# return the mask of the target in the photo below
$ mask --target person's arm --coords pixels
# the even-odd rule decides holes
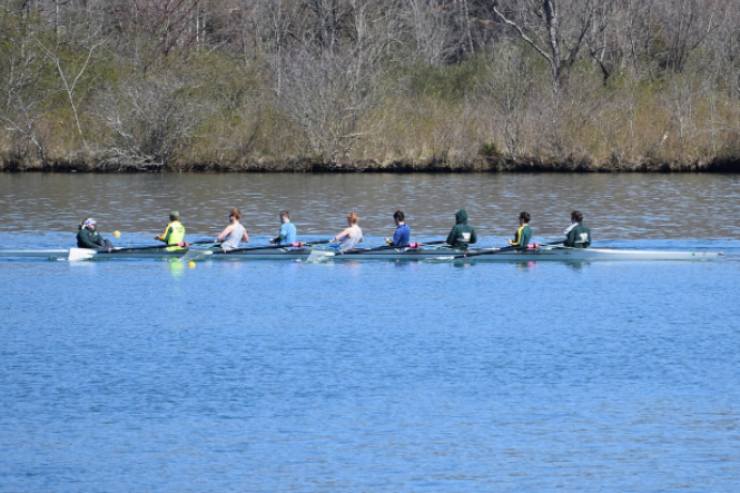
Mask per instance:
[[[472,244],[475,244],[477,241],[477,235],[475,229],[472,229],[471,233],[470,242],[468,243]]]
[[[242,240],[240,241],[243,241],[247,243],[249,242],[249,236],[247,231],[245,227],[242,237]]]
[[[393,235],[392,242],[392,246],[396,247],[401,246],[402,238],[402,234],[400,230],[400,228],[396,228]]]
[[[168,224],[165,229],[161,235],[155,236],[155,239],[163,242],[168,244],[169,242],[169,236],[171,235],[172,229],[169,224]]]
[[[454,245],[456,241],[457,237],[457,226],[453,226],[453,227],[450,231],[445,242],[449,245]]]
[[[286,242],[288,234],[287,228],[288,229],[286,224],[282,224],[280,228],[279,235],[275,238],[274,243],[281,244]]]
[[[521,245],[521,237],[522,229],[521,227],[517,229],[515,233],[514,240],[509,240],[509,245],[513,247],[517,247]]]
[[[219,242],[223,242],[225,238],[229,235],[234,228],[234,226],[230,224],[216,237]]]
[[[332,240],[334,242],[340,241],[349,236],[349,232],[350,228],[347,228],[335,236]]]

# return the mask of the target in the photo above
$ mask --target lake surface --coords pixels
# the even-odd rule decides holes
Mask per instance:
[[[417,238],[434,240],[447,232],[457,207],[466,206],[485,244],[498,245],[512,232],[519,209],[530,210],[538,239],[557,237],[575,206],[585,212],[597,245],[723,251],[728,257],[716,262],[628,262],[496,264],[392,263],[200,262],[191,270],[181,263],[151,260],[96,262],[0,261],[0,492],[271,492],[382,491],[472,492],[491,491],[736,492],[740,483],[740,182],[733,176],[683,175],[452,175],[317,175],[0,175],[0,247],[69,247],[80,218],[94,214],[104,232],[121,229],[119,244],[147,244],[165,222],[167,209],[179,208],[192,237],[214,233],[223,225],[228,207],[241,206],[255,244],[274,234],[277,210],[288,207],[305,236],[323,238],[338,231],[348,210],[358,209],[371,245],[390,233],[392,211],[401,206],[409,213]]]

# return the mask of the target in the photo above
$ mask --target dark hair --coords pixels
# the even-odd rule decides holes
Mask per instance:
[[[289,217],[289,211],[287,210],[282,210],[279,214],[280,217]]]
[[[404,213],[400,210],[396,210],[393,215],[393,218],[398,221],[404,221],[405,217]]]
[[[239,209],[237,208],[233,208],[230,210],[229,217],[233,217],[238,220],[240,220],[241,217],[241,213]]]
[[[579,211],[575,210],[571,212],[571,220],[572,220],[579,223],[583,221],[583,214]]]
[[[529,222],[531,217],[529,213],[525,211],[522,211],[519,216],[519,219],[526,223],[528,223]]]

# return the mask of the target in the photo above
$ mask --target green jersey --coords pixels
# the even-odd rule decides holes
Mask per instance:
[[[579,222],[575,227],[571,228],[568,232],[564,245],[568,247],[583,248],[589,247],[591,243],[591,236],[590,229]]]

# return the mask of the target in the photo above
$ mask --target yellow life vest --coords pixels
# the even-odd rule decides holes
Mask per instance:
[[[169,223],[160,237],[171,247],[166,249],[169,251],[173,251],[183,248],[177,245],[183,242],[185,238],[186,230],[180,221],[175,220]]]

